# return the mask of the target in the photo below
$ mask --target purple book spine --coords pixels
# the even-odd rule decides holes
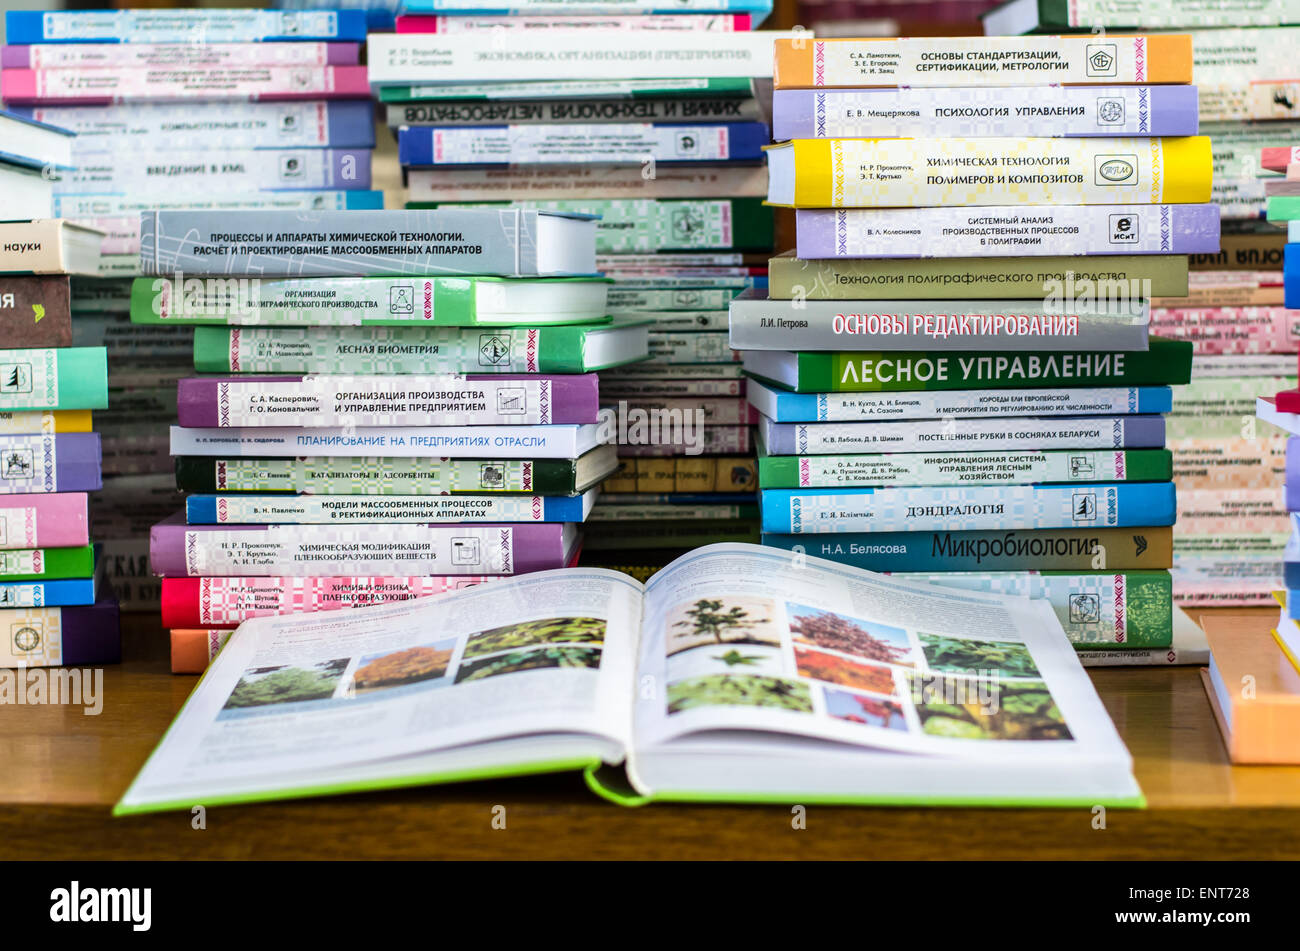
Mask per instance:
[[[335,148],[352,148],[371,149],[375,147],[373,102],[369,100],[334,100],[326,103],[328,135],[327,144]]]
[[[549,424],[584,424],[598,421],[599,407],[598,378],[595,374],[570,374],[550,376],[540,376],[513,374],[468,375],[467,380],[500,383],[513,380],[549,383]],[[178,381],[177,400],[179,425],[188,428],[221,427],[220,410],[224,401],[220,388],[226,384],[246,384],[262,382],[304,382],[313,378],[286,376],[260,376],[256,377],[189,378]],[[401,425],[447,425],[446,421],[432,414],[426,419]],[[476,425],[493,424],[512,425],[511,417],[494,415],[492,419]],[[397,385],[407,378],[397,376],[392,378]],[[318,425],[336,425],[333,421],[322,420]],[[367,425],[363,420],[357,425]]]
[[[326,53],[326,61],[324,65],[357,65],[360,61],[360,44],[355,42],[330,42],[324,44]],[[31,68],[32,57],[30,45],[7,45],[0,49],[0,65],[4,68]],[[258,63],[241,61],[229,63],[231,66],[242,67],[259,65]],[[123,66],[119,68],[145,68],[141,65],[133,67]]]
[[[368,149],[356,150],[332,149],[327,152],[329,163],[329,172],[326,181],[321,184],[325,189],[350,190],[369,190],[371,185],[371,153]],[[316,185],[308,185],[303,188],[310,190],[315,189]]]
[[[53,491],[64,492],[75,491],[79,492],[94,491],[102,489],[102,464],[100,435],[96,433],[71,433],[55,435],[55,485]]]
[[[514,575],[564,567],[571,553],[565,550],[565,526],[561,523],[523,524],[492,523],[472,526],[475,530],[494,530],[500,532],[503,544],[511,546]],[[154,575],[162,577],[189,577],[185,550],[187,534],[216,532],[245,534],[250,540],[280,527],[259,525],[186,525],[183,511],[152,527],[150,537],[150,569]],[[382,538],[393,531],[394,526],[383,523],[348,526]],[[461,527],[454,525],[425,525],[431,534],[451,534]],[[263,566],[267,575],[284,574],[285,565],[274,563]],[[304,526],[289,526],[297,536],[303,534]]]
[[[121,662],[121,645],[118,602],[102,593],[93,605],[61,607],[62,664],[86,666]]]
[[[1300,437],[1292,437],[1287,440],[1285,482],[1286,506],[1288,511],[1295,512],[1300,512]]]

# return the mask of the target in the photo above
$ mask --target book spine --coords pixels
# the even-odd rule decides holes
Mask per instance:
[[[1158,255],[1101,255],[1084,258],[1055,256],[990,257],[974,261],[968,257],[943,258],[805,259],[784,255],[771,259],[766,292],[769,300],[839,300],[856,297],[911,301],[917,298],[947,299],[1043,299],[1045,303],[1095,300],[1099,292],[1108,299],[1125,298],[1131,301],[1158,295],[1185,295],[1189,288],[1189,274],[1186,256]]]
[[[709,425],[696,428],[697,440],[688,445],[685,441],[673,443],[661,442],[655,444],[619,445],[619,457],[670,457],[686,454],[738,454],[752,451],[750,425]]]
[[[1004,206],[975,209],[952,207],[904,209],[801,209],[796,212],[797,258],[803,260],[842,258],[916,258],[983,257],[997,250],[1020,256],[1065,256],[1060,269],[1123,265],[1131,270],[1155,268],[1156,262],[1111,258],[1098,262],[1072,260],[1073,255],[1175,255],[1218,252],[1220,235],[1220,211],[1213,204],[1151,205],[1042,205],[1031,208]],[[1055,270],[1056,262],[1025,260],[1019,264],[1025,269]],[[925,269],[943,272],[945,265],[938,263]],[[956,275],[956,268],[948,263],[946,270]],[[962,285],[973,283],[971,274]],[[1013,258],[1005,266],[1017,266]]]
[[[761,122],[698,125],[662,124],[635,124],[609,125],[596,124],[483,126],[479,127],[407,127],[398,131],[399,161],[407,167],[543,164],[631,164],[641,167],[646,160],[667,164],[683,162],[759,162],[768,137],[767,127]]]
[[[1285,247],[1289,236],[1282,232],[1255,232],[1240,234],[1223,234],[1219,253],[1190,255],[1189,266],[1195,271],[1238,271],[1277,270],[1283,267]]]
[[[757,286],[754,279],[742,280],[733,286],[670,287],[660,288],[633,288],[617,285],[612,286],[607,295],[607,306],[613,314],[639,314],[644,312],[701,311],[726,310],[731,300],[748,286]]]
[[[93,604],[95,600],[95,584],[92,578],[81,578],[27,582],[0,582],[0,609],[43,607],[55,607]]]
[[[121,656],[118,603],[102,594],[94,604],[74,606],[15,608],[3,613],[3,623],[15,635],[0,642],[0,667],[19,668],[58,666],[94,666],[120,662]]]
[[[1208,136],[1162,139],[1035,139],[1013,138],[961,139],[849,139],[795,140],[789,147],[795,155],[793,207],[812,208],[1005,205],[1013,197],[1027,205],[1074,204],[1173,204],[1210,202],[1212,167]]]
[[[140,164],[136,152],[97,153],[79,158],[77,170],[62,173],[56,183],[56,193],[114,192],[137,193],[163,188],[177,192],[220,190],[241,194],[266,189],[341,190],[369,190],[371,180],[370,149],[351,150],[310,148],[289,150],[274,149],[222,150],[223,161],[212,163],[209,151],[162,153],[164,161]]]
[[[480,16],[497,15],[549,17],[556,14],[555,5],[547,0],[410,0],[402,5],[408,11],[431,14],[450,14],[458,17],[470,14]],[[771,12],[772,4],[767,0],[700,0],[691,4],[692,11],[715,13],[756,13],[760,20]],[[619,12],[625,14],[671,15],[680,13],[681,5],[670,0],[630,0],[618,4]],[[607,11],[611,5],[608,0],[567,0],[563,5],[572,12],[599,13]]]
[[[731,349],[728,332],[666,332],[653,330],[648,334],[650,358],[639,365],[717,364],[723,362],[739,362],[742,358],[740,353]]]
[[[43,494],[0,495],[0,549],[24,549],[80,546],[88,543],[87,495],[81,492]]]
[[[1236,488],[1265,489],[1277,487],[1287,476],[1287,437],[1283,435],[1270,435],[1252,438],[1214,436],[1192,437],[1170,435],[1168,442],[1173,461],[1173,477],[1182,491]]]
[[[470,576],[409,577],[374,576],[370,577],[243,577],[163,578],[161,586],[162,626],[174,629],[207,627],[232,628],[252,618],[373,605],[439,594],[497,580],[497,576]]]
[[[151,530],[150,562],[154,573],[162,577],[193,576],[292,575],[296,576],[375,575],[397,566],[421,575],[509,575],[562,567],[567,563],[566,536],[560,524],[468,526],[375,525],[365,526],[189,526],[163,522]]]
[[[756,505],[667,503],[661,504],[644,504],[621,502],[617,504],[607,504],[594,511],[590,522],[594,524],[604,522],[658,522],[663,520],[718,521],[752,519],[758,517],[758,509]]]
[[[85,11],[7,11],[6,15],[7,42],[26,44],[51,43],[217,43],[277,41],[364,41],[366,36],[365,12],[354,10],[331,11],[317,10],[212,10],[120,9]]]
[[[1300,348],[1300,339],[1292,324],[1292,318],[1285,307],[1225,307],[1221,308],[1153,309],[1151,313],[1151,331],[1166,337],[1191,340],[1196,352],[1207,354],[1292,352]]]
[[[667,414],[662,418],[695,418],[700,425],[745,425],[757,422],[757,413],[744,397],[713,397],[707,398],[689,397],[641,398],[620,399],[618,407],[620,413],[631,413],[644,412],[650,419],[662,414]]]
[[[95,491],[101,487],[100,436],[96,433],[54,434],[0,436],[0,494],[50,493]]]
[[[423,524],[495,522],[534,523],[583,521],[590,501],[583,497],[546,497],[534,495],[495,494],[434,496],[426,495],[191,495],[186,500],[187,523],[191,525],[245,524],[250,525],[307,525],[380,523],[389,524]]]
[[[607,383],[602,380],[600,391],[602,398],[631,399],[646,397],[727,396],[745,396],[746,380],[672,380],[634,379],[630,380],[617,380]]]
[[[1033,88],[999,87],[957,87],[939,97],[922,88],[880,89],[783,89],[774,91],[771,135],[777,141],[805,138],[874,138],[898,136],[973,137],[1003,137],[1021,135],[1028,126],[1036,136],[1052,137],[1131,136],[1182,136],[1198,134],[1197,89],[1192,86],[1054,86]]]
[[[15,549],[0,551],[0,582],[24,582],[50,579],[87,578],[95,574],[95,551],[91,545],[75,547],[40,549]]]
[[[200,372],[292,373],[361,375],[370,374],[451,374],[469,371],[499,373],[582,373],[586,368],[583,354],[587,336],[583,328],[495,328],[489,333],[450,327],[370,328],[228,327],[196,327],[193,342],[194,368]]]
[[[1169,438],[1211,438],[1223,440],[1234,439],[1243,435],[1242,421],[1253,416],[1258,394],[1296,385],[1294,361],[1290,377],[1194,378],[1192,384],[1176,389],[1172,409],[1168,415]],[[1261,424],[1253,435],[1260,437],[1257,449],[1265,446],[1263,439],[1273,431],[1269,425]]]
[[[635,15],[463,15],[445,16],[397,15],[395,22],[397,33],[438,33],[443,35],[478,32],[486,30],[505,29],[534,31],[552,29],[600,29],[602,37],[606,32],[629,30],[705,31],[726,32],[749,30],[751,26],[751,17],[744,13],[706,16],[664,13],[651,17]],[[601,5],[591,3],[593,10]]]
[[[438,210],[361,214],[345,211],[297,213],[292,222],[297,231],[285,235],[283,214],[269,211],[220,212],[214,211],[145,213],[141,219],[141,272],[153,275],[173,274],[270,277],[339,276],[403,275],[479,275],[530,276],[538,270],[538,214],[511,209],[483,210]],[[376,244],[374,239],[396,233],[439,239],[440,234],[454,237],[453,243]],[[594,224],[589,238],[594,255]],[[232,234],[242,240],[232,242],[224,239]]]
[[[732,457],[620,458],[618,471],[602,483],[602,492],[669,493],[731,493],[752,491],[756,485],[755,460],[751,457]]]
[[[851,455],[760,456],[758,460],[759,483],[765,488],[848,488],[902,486],[1020,485],[1133,481],[1169,481],[1174,475],[1171,452],[1164,450],[1090,451],[1076,450],[1014,451],[951,453],[882,453]]]
[[[408,173],[408,196],[411,203],[434,202],[499,201],[502,194],[514,194],[549,200],[596,200],[614,197],[626,199],[688,199],[703,195],[726,195],[739,198],[764,198],[767,192],[767,169],[757,165],[702,167],[669,165],[656,168],[655,176],[647,178],[639,166],[613,165],[592,168],[568,166],[542,166],[526,165],[505,167],[413,169]]]
[[[1300,163],[1300,146],[1280,147],[1274,146],[1261,149],[1260,165],[1264,169],[1281,173],[1286,173],[1291,165]]]
[[[141,246],[141,212],[156,210],[184,210],[200,204],[205,210],[224,211],[254,211],[271,210],[297,213],[327,210],[378,210],[383,208],[383,192],[373,190],[335,191],[293,190],[241,194],[229,193],[203,198],[194,195],[160,196],[137,192],[131,194],[53,195],[53,209],[56,214],[75,220],[129,216],[133,221],[131,233],[137,259]],[[137,267],[128,275],[121,275],[128,281],[141,271]],[[73,292],[90,294],[95,292],[83,289]]]
[[[326,495],[351,495],[363,488],[367,494],[390,495],[431,495],[462,492],[532,492],[548,495],[570,495],[577,492],[575,466],[571,460],[528,459],[518,460],[467,460],[378,458],[222,459],[180,457],[176,461],[176,487],[189,492],[291,492]]]
[[[1291,242],[1286,245],[1284,255],[1284,304],[1289,309],[1300,309],[1300,243]]]
[[[107,406],[107,374],[106,351],[102,348],[86,347],[0,350],[0,410],[25,411],[99,409]]]
[[[387,120],[391,127],[439,126],[446,127],[466,126],[583,123],[759,122],[765,118],[756,99],[733,96],[674,98],[579,98],[535,99],[524,89],[518,98],[478,100],[474,99],[393,103],[387,107]]]
[[[73,345],[80,347],[104,347],[110,361],[133,361],[140,364],[169,361],[180,367],[191,358],[192,346],[183,329],[135,324],[129,322],[124,315],[107,313],[78,313],[73,329]],[[122,389],[115,371],[110,377],[110,386],[116,390]],[[114,410],[120,405],[119,400],[114,399]]]
[[[590,374],[546,377],[416,376],[407,377],[333,376],[293,378],[197,378],[182,380],[178,387],[178,420],[181,427],[344,426],[419,426],[437,418],[440,425],[536,425],[598,422],[597,376]]]
[[[653,61],[657,78],[764,78],[772,76],[772,39],[795,35],[791,33],[712,32],[700,31],[633,31],[602,33],[599,46],[593,45],[586,31],[554,31],[536,33],[521,31],[466,33],[450,45],[434,36],[390,34],[370,34],[366,50],[372,83],[378,86],[415,83],[540,81],[582,79],[596,73],[603,79],[644,79],[647,61]]]
[[[733,350],[795,350],[799,351],[876,350],[922,350],[934,347],[939,340],[947,351],[1005,351],[1142,350],[1146,348],[1148,314],[1145,300],[1124,301],[1121,308],[1102,301],[1098,306],[1063,308],[1049,300],[992,300],[960,311],[947,301],[925,300],[896,303],[877,300],[826,301],[814,300],[770,300],[746,294],[731,301],[729,343]]]
[[[774,240],[774,214],[757,199],[702,198],[688,201],[637,199],[623,199],[548,201],[521,200],[510,202],[511,207],[599,215],[596,234],[597,254],[655,253],[665,251],[722,250],[732,249],[770,251]],[[441,207],[456,207],[444,203]],[[725,302],[714,306],[725,307]]]
[[[201,68],[273,65],[294,66],[356,65],[359,61],[360,43],[318,43],[305,42],[288,44],[246,43],[162,44],[42,44],[0,47],[0,66],[35,70],[95,68],[119,69],[160,68]]]
[[[0,275],[0,331],[7,346],[22,348],[67,347],[72,345],[72,332],[69,279],[64,275],[32,276]]]
[[[1104,558],[1109,571],[1169,569],[1173,565],[1172,530],[1167,527],[1150,527],[1137,531],[1127,528],[1084,528],[958,532],[941,531],[893,532],[822,536],[763,533],[763,545],[791,550],[873,571],[919,572],[1052,570],[1078,572],[1096,571],[1097,560]]]
[[[775,455],[870,452],[886,448],[894,452],[921,452],[942,444],[952,451],[973,451],[994,443],[1009,450],[1162,448],[1164,444],[1164,419],[1159,416],[1072,417],[1064,420],[1014,418],[1010,420],[968,420],[956,431],[943,420],[894,422],[785,424],[761,420],[765,443]]]
[[[938,491],[931,487],[833,490],[765,489],[761,493],[763,532],[805,534],[918,531],[968,531],[1006,529],[1121,527],[1136,525],[1172,525],[1175,518],[1174,483],[1122,483],[1073,486],[968,486]]]
[[[462,426],[357,428],[351,426],[300,428],[199,428],[171,427],[169,447],[172,455],[249,457],[253,458],[310,455],[418,457],[525,459],[536,458],[573,459],[585,449],[588,436],[594,440],[596,433],[587,434],[578,426],[493,426],[490,433],[468,431]]]
[[[1243,89],[1257,82],[1292,79],[1294,75],[1294,49],[1300,34],[1300,27],[1274,27],[1266,29],[1198,30],[1191,38],[1193,42],[1193,80],[1203,92]],[[1201,107],[1204,119],[1207,105],[1214,106],[1203,98]]]
[[[761,90],[754,80],[746,77],[695,78],[569,80],[549,81],[442,83],[426,83],[385,85],[376,91],[378,102],[389,103],[461,101],[546,100],[676,98],[690,98],[702,96],[755,97]]]
[[[48,220],[40,221],[24,221],[6,222],[0,225],[0,234],[3,238],[0,248],[0,274],[5,275],[14,273],[51,274],[65,274],[67,270],[62,250],[62,237],[63,231],[59,222]]]
[[[29,69],[4,69],[0,75],[6,101],[22,104],[102,104],[199,99],[206,100],[294,100],[368,97],[369,91],[366,66],[335,66],[305,67],[263,66],[197,68],[171,67],[127,69],[107,68]]]
[[[946,572],[939,574],[901,574],[906,579],[968,590],[990,592],[1009,596],[1042,599],[1049,601],[1071,643],[1080,649],[1103,650],[1121,645],[1131,648],[1167,648],[1172,642],[1173,609],[1172,580],[1168,571],[1144,572],[1066,574],[1030,572]]]
[[[90,433],[92,424],[91,414],[88,410],[66,411],[28,411],[22,412],[0,411],[0,435],[24,435],[54,433]]]
[[[1151,338],[1151,347],[1145,352],[1094,352],[1025,354],[935,355],[926,352],[866,354],[855,352],[797,354],[799,377],[795,388],[801,392],[846,392],[1024,388],[1025,384],[1044,387],[1174,385],[1190,381],[1192,343]],[[762,352],[747,352],[744,368],[765,377]]]
[[[200,674],[204,672],[234,631],[234,628],[199,629],[190,627],[188,628],[174,628],[169,631],[171,664],[171,673],[176,674]]]
[[[1054,0],[1039,0],[1039,27],[1086,29],[1094,27],[1113,28],[1130,28],[1138,24],[1148,29],[1163,28],[1183,29],[1240,26],[1268,26],[1292,21],[1295,11],[1289,8],[1289,0],[1140,0]]]
[[[1094,38],[1089,36],[1025,36],[1007,40],[985,37],[839,40],[777,39],[774,69],[775,87],[781,89],[850,87],[1001,86],[1184,84],[1193,81],[1191,38],[1183,34]]]
[[[127,151],[137,143],[159,151],[277,148],[374,148],[373,102],[362,100],[333,100],[329,101],[220,103],[141,103],[126,105],[90,107],[62,106],[21,107],[15,110],[21,115],[78,133],[73,147],[76,152],[108,148]]]
[[[755,383],[749,390],[748,399],[760,413],[778,422],[856,422],[911,419],[978,419],[1030,416],[1044,417],[1093,416],[1119,414],[1165,414],[1172,410],[1174,393],[1167,387],[1094,388],[999,390],[994,397],[989,391],[928,391],[901,397],[883,394],[803,394],[780,391]]]

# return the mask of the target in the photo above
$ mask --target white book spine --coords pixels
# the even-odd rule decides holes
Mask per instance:
[[[534,458],[572,459],[597,444],[597,424],[586,425],[461,427],[379,427],[358,429],[351,427],[276,428],[185,428],[177,426],[170,429],[170,453],[177,455],[250,457],[311,456],[315,455],[525,459]]]

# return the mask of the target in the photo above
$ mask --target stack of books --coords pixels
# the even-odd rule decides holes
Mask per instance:
[[[72,162],[69,132],[0,111],[0,173],[6,217],[20,213],[24,220],[0,220],[0,323],[5,349],[0,350],[0,631],[0,668],[104,664],[120,660],[118,605],[107,586],[101,587],[89,530],[88,495],[102,486],[100,436],[91,430],[92,411],[105,409],[108,398],[105,348],[74,346],[69,274],[97,274],[103,232],[50,218],[52,194],[41,186],[51,169],[70,170]]]
[[[373,106],[360,56],[366,21],[363,12],[142,9],[64,12],[9,11],[6,16],[8,42],[1,59],[0,92],[12,110],[77,132],[72,145],[75,170],[53,176],[54,214],[105,231],[100,277],[73,279],[74,342],[109,348],[111,409],[96,420],[105,440],[105,488],[92,504],[93,529],[105,544],[104,562],[126,610],[158,610],[158,588],[146,569],[148,527],[177,506],[165,429],[175,417],[176,381],[192,370],[190,333],[183,328],[132,325],[128,320],[132,278],[140,274],[140,215],[151,210],[218,209],[271,209],[289,216],[303,211],[382,207],[382,194],[371,190],[370,156],[374,143]]]
[[[1280,299],[1283,234],[1263,219],[1278,172],[1261,168],[1259,152],[1300,142],[1300,84],[1295,81],[1294,52],[1300,45],[1300,6],[1281,0],[1226,0],[1195,5],[1169,0],[1138,4],[1058,3],[1047,0],[1012,0],[984,17],[986,33],[1153,30],[1192,31],[1193,81],[1198,91],[1202,134],[1210,137],[1214,169],[1212,200],[1220,206],[1224,223],[1221,252],[1192,256],[1192,267],[1207,270],[1186,299],[1157,301],[1152,314],[1152,332],[1193,339],[1197,349],[1192,385],[1177,392],[1168,435],[1180,497],[1174,575],[1176,600],[1185,605],[1267,604],[1280,582],[1280,557],[1289,529],[1277,478],[1282,469],[1284,435],[1267,424],[1255,425],[1253,407],[1256,393],[1295,386],[1296,364],[1280,357],[1296,350]]]
[[[1187,294],[1187,253],[1217,249],[1220,217],[1210,198],[1210,143],[1199,135],[1187,36],[1121,38],[1065,37],[777,42],[774,128],[781,143],[769,151],[770,201],[796,207],[797,254],[772,260],[768,294],[746,292],[731,304],[731,344],[744,352],[749,399],[758,410],[763,542],[876,570],[920,573],[938,583],[1046,597],[1079,648],[1134,648],[1141,660],[1172,644],[1171,533],[1176,508],[1163,416],[1172,407],[1171,385],[1189,380],[1192,346],[1147,334],[1151,296]]]
[[[514,4],[467,13],[437,2],[398,15],[395,35],[371,38],[369,75],[399,139],[399,155],[409,183],[409,208],[451,207],[483,202],[600,215],[597,237],[600,270],[615,281],[610,296],[610,314],[651,320],[651,360],[602,376],[601,403],[617,415],[622,468],[605,487],[586,534],[585,563],[617,566],[643,577],[693,545],[716,541],[758,541],[751,422],[737,356],[727,346],[726,309],[732,295],[763,282],[773,243],[773,212],[761,203],[766,188],[761,149],[767,143],[773,37],[789,34],[750,32],[771,8],[767,0],[721,1],[692,4],[689,13],[661,13],[654,5],[634,4],[615,16],[590,4]]]
[[[177,388],[178,424],[170,434],[178,487],[188,492],[184,511],[152,528],[150,566],[162,578],[163,625],[171,629],[228,628],[254,616],[372,603],[438,592],[503,576],[572,564],[600,481],[616,467],[615,450],[604,444],[595,370],[646,357],[646,324],[606,319],[606,281],[595,276],[595,222],[587,217],[512,209],[302,213],[287,223],[276,211],[157,212],[142,219],[142,267],[161,279],[137,282],[131,317],[143,324],[171,321],[200,325],[195,336],[196,369],[216,374],[181,380]],[[210,635],[178,636],[178,659],[188,656],[182,642]]]

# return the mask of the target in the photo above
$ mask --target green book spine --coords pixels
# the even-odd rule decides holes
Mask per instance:
[[[772,299],[800,298],[823,300],[870,299],[989,299],[1058,297],[1081,302],[1088,298],[1104,300],[1120,295],[1143,299],[1153,296],[1185,297],[1189,291],[1187,255],[1132,255],[959,258],[801,259],[783,254],[770,260],[768,296]]]
[[[703,250],[770,251],[775,241],[774,210],[758,198],[701,198],[688,200],[648,199],[610,199],[449,203],[427,202],[407,202],[407,209],[496,205],[600,215],[596,238],[598,254],[638,253]]]
[[[53,579],[93,577],[95,570],[95,559],[92,545],[66,548],[27,549],[0,551],[0,582],[17,582]]]
[[[390,374],[469,373],[584,373],[636,361],[636,357],[603,364],[587,358],[589,333],[610,333],[611,324],[524,328],[386,327],[225,327],[199,326],[194,329],[193,350],[195,369],[200,372],[231,373],[381,375]],[[645,322],[627,321],[630,326]]]
[[[379,89],[379,102],[390,103],[448,100],[477,101],[492,99],[526,100],[581,96],[585,98],[637,98],[717,97],[724,96],[747,97],[755,95],[751,80],[736,78],[714,78],[705,80],[662,79],[627,81],[548,81],[493,84],[438,85],[416,84],[389,86]]]
[[[1081,451],[1003,451],[956,453],[912,453],[802,456],[773,456],[760,452],[758,459],[759,484],[763,488],[818,488],[904,486],[1008,485],[1126,481],[1170,481],[1172,477],[1172,453],[1166,449],[1152,450]]]
[[[1287,222],[1300,219],[1300,196],[1273,196],[1268,198],[1267,205],[1267,217],[1268,221]]]
[[[555,459],[523,460],[483,460],[424,458],[350,458],[338,457],[258,459],[179,456],[174,463],[178,490],[202,493],[229,492],[343,494],[426,495],[449,493],[530,492],[545,495],[576,495],[577,460]]]
[[[1151,338],[1148,352],[1029,353],[969,354],[933,352],[798,352],[796,392],[858,392],[985,389],[1024,387],[1176,385],[1189,383],[1193,348],[1191,341]]]
[[[180,287],[173,279],[145,277],[132,281],[130,315],[132,323],[176,325],[371,326],[478,326],[478,285],[509,283],[509,278],[449,277],[366,277],[254,279],[186,279]],[[551,278],[546,281],[590,283],[590,278]]]
[[[0,350],[0,411],[75,410],[104,409],[108,404],[106,348],[101,347],[71,347],[10,350]]]

